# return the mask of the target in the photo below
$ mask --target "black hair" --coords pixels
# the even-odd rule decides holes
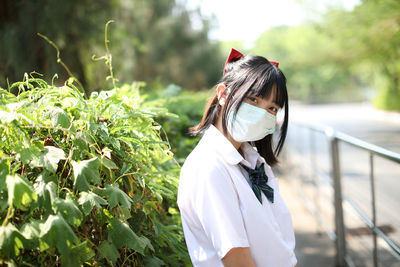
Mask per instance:
[[[271,167],[278,163],[277,157],[281,151],[286,137],[288,125],[288,96],[286,84],[286,78],[278,67],[270,62],[265,57],[248,55],[233,62],[228,63],[225,68],[225,72],[218,84],[225,84],[226,101],[222,109],[220,104],[219,106],[217,92],[214,93],[206,106],[201,122],[188,130],[193,136],[202,135],[209,126],[216,123],[222,111],[222,122],[224,134],[227,135],[227,117],[230,109],[234,106],[234,116],[235,116],[243,101],[247,96],[252,95],[268,99],[275,89],[275,102],[280,108],[284,108],[284,119],[281,127],[279,140],[274,151],[271,133],[262,139],[251,143]]]

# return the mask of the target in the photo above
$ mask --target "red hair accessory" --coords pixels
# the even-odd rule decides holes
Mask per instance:
[[[229,62],[233,62],[236,61],[241,58],[245,56],[240,52],[232,48],[228,57],[225,63],[224,68],[223,74],[225,74],[226,70],[226,67]]]
[[[277,67],[279,67],[279,62],[271,61],[269,62],[273,64]]]
[[[225,74],[226,70],[226,67],[228,63],[236,61],[245,56],[240,52],[232,48],[228,57],[225,63],[224,68],[223,74]],[[279,62],[272,61],[268,61],[277,67],[279,67]]]

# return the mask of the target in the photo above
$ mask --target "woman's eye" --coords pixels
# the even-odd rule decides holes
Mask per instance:
[[[252,102],[257,103],[257,99],[254,97],[248,97],[246,98]]]
[[[270,110],[275,113],[278,112],[278,109],[274,107],[271,107]]]

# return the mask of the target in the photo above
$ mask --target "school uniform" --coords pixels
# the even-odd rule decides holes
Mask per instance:
[[[221,259],[234,247],[249,247],[253,258],[258,267],[292,267],[298,262],[294,254],[295,240],[290,213],[279,193],[278,183],[270,168],[256,150],[249,143],[242,143],[243,158],[231,143],[215,126],[211,125],[205,132],[199,143],[186,160],[181,170],[178,193],[178,204],[181,214],[183,229],[189,253],[194,266],[214,267],[223,266]],[[262,204],[257,198],[251,187],[248,173],[239,163],[253,169],[263,163],[265,164],[265,172],[268,177],[268,184],[273,190],[273,203],[262,193]]]

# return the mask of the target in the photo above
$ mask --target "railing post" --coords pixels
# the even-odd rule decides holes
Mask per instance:
[[[331,151],[332,171],[332,176],[334,187],[334,195],[335,217],[335,226],[336,238],[335,242],[336,246],[336,266],[344,267],[345,265],[346,248],[345,243],[345,237],[344,220],[343,213],[341,180],[341,176],[339,154],[338,139],[336,138],[333,129],[327,133],[330,140]]]
[[[316,158],[317,158],[316,154],[315,135],[315,131],[310,130],[309,132],[310,136],[310,154],[311,172],[310,174],[312,179],[314,192],[315,215],[316,215],[319,226],[320,224],[321,217],[320,200],[320,185],[317,167]]]
[[[373,153],[370,153],[370,180],[371,192],[371,196],[372,202],[371,200],[372,208],[372,217],[373,227],[377,229],[376,210],[376,204],[375,187],[374,166],[374,162]],[[377,235],[375,231],[373,231],[373,245],[374,243],[373,253],[374,267],[378,267],[378,256],[377,239]]]

